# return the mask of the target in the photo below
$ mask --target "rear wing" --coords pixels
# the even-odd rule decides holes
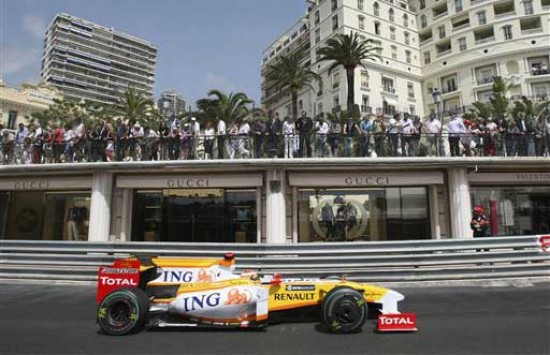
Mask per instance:
[[[100,267],[98,273],[98,280],[96,302],[100,303],[107,294],[117,289],[126,288],[138,288],[140,283],[140,272],[141,262],[137,259],[121,259],[115,261],[112,266]]]

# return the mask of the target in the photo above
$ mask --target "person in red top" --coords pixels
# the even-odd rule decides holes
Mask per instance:
[[[51,137],[51,141],[53,153],[54,163],[60,163],[61,161],[61,154],[63,153],[64,149],[63,143],[64,133],[63,131],[57,123],[52,124],[53,129]]]
[[[488,219],[484,214],[484,210],[483,206],[479,205],[474,207],[473,213],[473,217],[470,224],[472,229],[474,233],[474,238],[485,237],[487,233],[490,223]]]

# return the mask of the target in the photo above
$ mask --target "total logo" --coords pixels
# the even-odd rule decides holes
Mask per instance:
[[[99,277],[100,281],[100,285],[105,286],[105,285],[110,286],[139,286],[136,280],[135,279],[125,278],[114,278],[105,276],[101,276]]]
[[[412,313],[406,314],[396,314],[380,315],[378,319],[378,331],[416,331],[417,329],[416,315]]]

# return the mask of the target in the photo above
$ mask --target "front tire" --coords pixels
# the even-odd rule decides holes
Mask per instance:
[[[98,307],[97,316],[97,321],[101,329],[105,334],[119,336],[135,333],[141,331],[145,326],[147,320],[147,316],[149,308],[149,299],[143,290],[135,288],[129,289],[121,289],[113,291],[104,298]]]
[[[331,333],[347,334],[360,332],[368,316],[368,309],[363,296],[360,292],[348,287],[341,287],[334,289],[327,294],[322,303],[322,316],[323,324]]]

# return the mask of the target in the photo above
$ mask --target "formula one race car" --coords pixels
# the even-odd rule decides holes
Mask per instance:
[[[286,279],[278,275],[259,275],[253,272],[235,273],[235,261],[233,253],[227,253],[223,259],[187,259],[148,257],[134,257],[115,261],[113,266],[99,268],[97,301],[99,305],[97,312],[97,321],[103,333],[111,335],[124,335],[141,331],[147,326],[156,327],[265,327],[271,319],[288,311],[304,310],[312,307],[320,311],[322,324],[332,333],[351,333],[360,331],[367,318],[369,309],[379,311],[378,330],[416,331],[416,319],[413,314],[399,314],[397,305],[404,297],[395,291],[363,283],[350,282],[343,277],[314,279]]]

